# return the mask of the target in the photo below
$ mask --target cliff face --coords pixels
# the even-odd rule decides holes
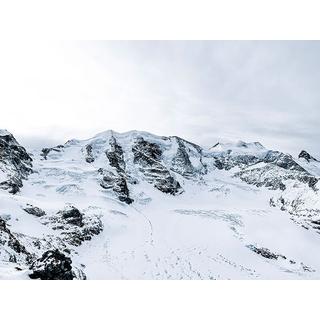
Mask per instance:
[[[23,185],[23,180],[27,178],[32,171],[32,160],[28,153],[26,152],[25,148],[18,144],[13,135],[8,132],[4,130],[0,130],[0,188],[5,189],[14,194],[18,192]]]

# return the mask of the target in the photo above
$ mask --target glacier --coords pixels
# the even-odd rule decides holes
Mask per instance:
[[[175,136],[160,136],[140,131],[121,133],[109,130],[86,140],[69,140],[64,144],[52,147],[45,146],[37,150],[26,150],[7,130],[0,130],[0,279],[80,279],[188,279],[193,280],[236,279],[320,279],[320,256],[318,250],[320,243],[320,203],[319,192],[320,162],[305,151],[296,156],[268,149],[258,142],[217,142],[209,149]]]

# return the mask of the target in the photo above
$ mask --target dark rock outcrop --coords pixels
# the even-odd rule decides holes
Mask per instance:
[[[299,155],[298,157],[301,158],[305,159],[307,162],[314,161],[319,161],[313,157],[307,152],[304,150],[302,150]]]
[[[70,244],[74,246],[79,246],[85,241],[91,240],[94,235],[98,235],[103,229],[103,225],[99,217],[95,215],[85,215],[76,208],[72,206],[70,206],[60,211],[56,215],[50,216],[45,216],[41,218],[41,222],[46,225],[51,227],[54,230],[60,231],[60,239],[62,242]]]
[[[182,175],[183,176],[187,178],[193,177],[195,173],[195,169],[192,164],[191,162],[185,145],[181,139],[177,137],[175,137],[175,139],[178,145],[177,154],[173,157],[172,162],[171,170]]]
[[[0,181],[0,188],[7,190],[13,194],[17,193],[23,185],[23,180],[27,178],[30,173],[32,173],[32,159],[27,152],[24,147],[21,146],[9,132],[1,130],[0,133],[0,170],[4,172],[7,176],[7,179],[4,181]]]
[[[285,154],[281,152],[275,151],[273,151],[269,150],[263,159],[264,162],[274,164],[283,169],[299,171],[304,173],[308,173],[305,169],[295,162],[291,155]]]
[[[101,187],[107,190],[111,190],[117,195],[119,200],[128,204],[130,204],[134,201],[130,197],[130,195],[126,179],[123,176],[114,174],[112,172],[101,169],[99,171],[103,176],[101,183],[100,182]]]
[[[254,155],[256,154],[233,154],[232,150],[227,150],[227,151],[215,153],[213,155],[214,160],[218,169],[230,170],[232,168],[237,167],[242,168],[246,168],[249,166],[255,165],[262,162],[266,164],[273,164],[281,168],[288,170],[293,170],[302,172],[307,173],[307,171],[297,163],[294,160],[291,155],[287,154],[277,151],[269,150],[260,154]]]
[[[30,258],[30,254],[25,247],[11,231],[8,227],[5,221],[1,217],[0,220],[0,248],[5,251],[1,254],[6,254],[8,257],[9,261],[13,262],[17,262],[18,259],[27,260]]]
[[[109,142],[111,149],[105,153],[109,161],[111,167],[115,168],[115,172],[108,171],[101,168],[99,169],[99,173],[103,176],[100,184],[102,188],[108,190],[112,190],[117,196],[119,200],[128,204],[132,204],[133,200],[130,196],[128,185],[128,181],[132,183],[136,181],[126,174],[126,166],[124,158],[124,153],[122,147],[118,143],[114,136],[112,136]]]
[[[251,168],[241,170],[233,175],[236,177],[238,177],[243,181],[249,184],[252,184],[258,187],[266,187],[273,190],[279,189],[284,191],[286,188],[286,181],[298,181],[307,184],[310,188],[315,189],[318,179],[308,173],[309,172],[303,171],[304,172],[299,171],[282,169],[277,168],[277,166],[273,164],[270,164],[265,166],[257,168],[249,169]]]
[[[187,179],[191,179],[196,180],[201,175],[205,175],[208,171],[207,164],[203,163],[203,149],[199,146],[193,143],[176,136],[172,136],[169,140],[174,141],[178,144],[176,155],[172,158],[170,170],[181,175]],[[190,158],[197,159],[195,160],[200,164],[196,167],[194,166]]]
[[[161,160],[162,152],[162,151],[158,144],[144,140],[144,138],[140,137],[138,137],[135,142],[134,147],[133,145],[132,151],[134,155],[134,162],[137,163],[147,166],[152,166],[156,162]]]
[[[6,190],[8,190],[8,192],[14,194],[18,193],[23,186],[22,178],[21,180],[18,176],[19,175],[15,175],[13,176],[12,176],[7,180],[0,183],[0,188]]]
[[[220,155],[215,155],[214,158],[214,163],[216,167],[220,170],[229,170],[235,167],[243,168],[260,163],[262,161],[259,157],[252,155],[232,155],[231,152],[227,152]]]
[[[273,260],[278,260],[278,258],[286,259],[286,257],[282,255],[273,253],[268,249],[266,248],[259,248],[253,245],[248,245],[247,247],[254,252],[260,255],[265,258]]]
[[[91,163],[95,161],[93,154],[93,149],[91,145],[87,145],[85,148],[86,152],[86,157],[85,159],[87,163]]]
[[[48,156],[50,152],[54,151],[55,152],[61,152],[64,147],[63,145],[58,145],[58,146],[51,148],[43,148],[42,151],[41,157],[42,155],[44,159],[47,160],[47,156]]]
[[[153,186],[162,192],[167,193],[174,195],[182,192],[183,191],[178,181],[173,177],[169,171],[161,162],[162,151],[160,147],[155,143],[150,142],[145,140],[141,137],[136,139],[136,140],[132,148],[132,150],[134,157],[134,162],[139,168],[139,170],[143,175],[148,183],[155,185]]]
[[[45,211],[37,207],[31,205],[27,205],[27,207],[22,209],[29,214],[33,215],[37,217],[41,217],[45,215],[46,214]]]
[[[83,226],[83,214],[76,208],[72,206],[66,208],[65,209],[58,212],[57,215],[62,217],[63,220],[68,224],[69,224],[81,227]]]
[[[111,137],[110,141],[111,151],[106,151],[106,155],[108,159],[111,166],[115,168],[119,174],[124,174],[125,172],[125,167],[126,167],[124,159],[124,155],[122,147],[119,145],[114,137]]]
[[[259,187],[263,186],[274,190],[278,189],[282,190],[286,190],[286,180],[297,181],[307,184],[311,188],[315,190],[318,179],[311,174],[296,162],[294,160],[291,155],[276,151],[264,150],[262,146],[257,154],[239,154],[239,152],[233,154],[233,150],[229,150],[221,152],[213,152],[213,159],[215,167],[220,170],[229,170],[233,168],[239,168],[239,171],[234,174],[235,177],[238,177],[245,182]]]
[[[30,267],[32,273],[28,276],[32,279],[51,280],[72,280],[76,277],[72,269],[72,262],[70,258],[66,256],[58,250],[49,250],[44,253],[41,258],[37,259]]]

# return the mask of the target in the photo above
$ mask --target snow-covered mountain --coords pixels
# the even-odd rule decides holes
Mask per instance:
[[[258,142],[215,143],[209,150],[175,136],[163,137],[144,132],[132,131],[122,134],[111,131],[103,132],[88,140],[70,140],[63,145],[27,152],[9,132],[0,129],[0,279],[320,279],[320,273],[320,203],[319,192],[320,162],[304,150],[296,157],[281,152],[266,149]]]

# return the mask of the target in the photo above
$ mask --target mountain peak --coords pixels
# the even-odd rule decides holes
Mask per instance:
[[[110,130],[103,131],[97,134],[90,139],[88,139],[88,140],[100,138],[105,139],[110,139],[112,136],[116,138],[125,138],[123,139],[129,138],[133,138],[141,136],[143,137],[155,139],[161,139],[165,138],[163,136],[159,136],[145,131],[132,130],[124,132],[118,132],[114,130],[108,129]]]
[[[248,153],[255,152],[263,150],[265,150],[265,147],[259,142],[245,142],[241,140],[237,140],[239,141],[232,141],[220,142],[216,143],[213,147],[210,148],[210,150],[219,152],[228,151],[230,150],[234,152]]]
[[[319,161],[313,157],[307,152],[304,150],[302,150],[299,155],[298,157],[301,158],[305,159],[307,162],[314,161]]]

